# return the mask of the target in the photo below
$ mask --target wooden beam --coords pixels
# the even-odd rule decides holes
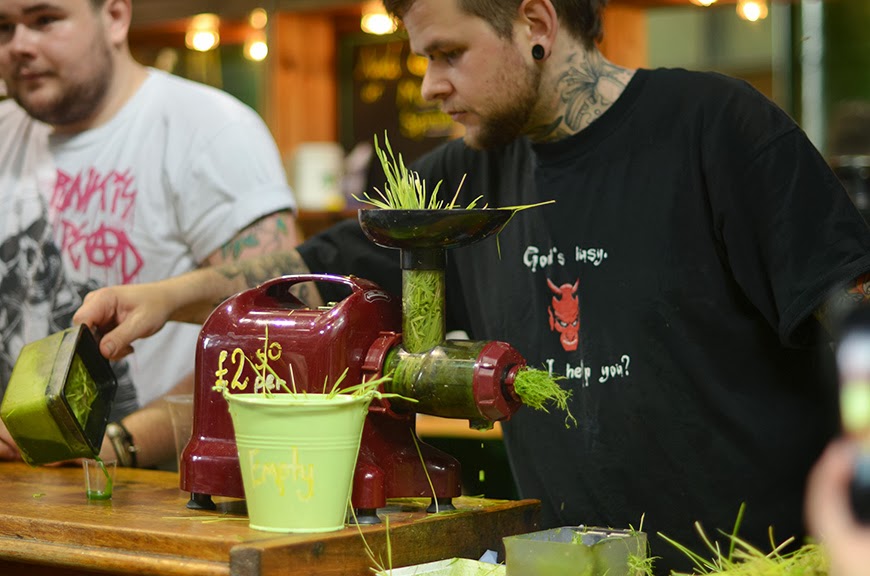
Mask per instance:
[[[333,17],[323,14],[282,12],[274,15],[272,23],[272,49],[270,83],[265,111],[266,120],[272,131],[282,155],[288,157],[300,143],[310,141],[336,141],[338,137],[337,114],[336,45]]]

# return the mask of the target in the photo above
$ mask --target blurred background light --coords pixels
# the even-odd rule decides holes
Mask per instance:
[[[737,6],[737,13],[739,17],[745,20],[753,22],[765,19],[768,15],[768,8],[766,0],[739,0]]]
[[[361,29],[367,33],[377,35],[383,35],[392,33],[397,30],[397,25],[393,18],[391,18],[384,8],[382,2],[378,0],[365,3],[362,8]]]
[[[219,30],[220,22],[219,18],[216,14],[206,13],[195,15],[189,24],[185,37],[185,44],[189,49],[201,52],[205,52],[218,47],[220,42]]]

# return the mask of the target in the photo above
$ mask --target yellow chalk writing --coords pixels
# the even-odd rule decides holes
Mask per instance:
[[[248,378],[246,377],[243,382],[239,380],[243,369],[246,358],[244,351],[239,348],[235,348],[232,353],[231,361],[237,368],[235,373],[231,382],[231,387],[235,389],[246,390],[248,383]]]
[[[263,347],[254,350],[254,357],[257,361],[252,360],[242,348],[234,348],[231,353],[226,350],[219,350],[217,368],[214,373],[216,378],[213,386],[219,388],[228,388],[246,390],[249,383],[249,377],[243,375],[245,364],[249,365],[255,374],[254,385],[254,391],[263,390],[276,390],[287,382],[277,374],[270,364],[281,359],[283,351],[279,342],[269,342],[267,325],[263,339]],[[229,384],[225,378],[231,367],[235,370]],[[229,366],[225,365],[229,356]]]
[[[249,451],[248,459],[251,472],[252,482],[255,487],[269,483],[274,485],[280,496],[284,496],[289,488],[294,488],[295,495],[301,501],[306,501],[314,497],[314,482],[315,472],[313,464],[305,464],[300,462],[297,447],[289,448],[290,462],[259,461],[260,451],[255,449]]]
[[[215,372],[216,379],[215,382],[215,386],[221,388],[227,388],[227,382],[224,377],[228,373],[228,369],[224,368],[223,365],[228,355],[228,354],[225,350],[221,350],[219,355],[218,364],[218,368]]]

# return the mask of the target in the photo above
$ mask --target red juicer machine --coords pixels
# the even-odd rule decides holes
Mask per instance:
[[[513,388],[514,377],[526,361],[513,347],[501,341],[444,341],[426,350],[411,353],[402,346],[402,301],[368,280],[324,274],[279,277],[228,299],[209,316],[201,331],[196,352],[193,430],[180,462],[180,488],[191,493],[189,508],[214,509],[212,495],[245,498],[233,428],[225,399],[212,388],[225,385],[231,393],[282,392],[283,387],[313,393],[328,392],[347,369],[341,386],[349,386],[387,374],[393,376],[380,389],[415,401],[394,398],[373,399],[364,427],[353,483],[352,501],[359,523],[379,523],[376,512],[390,498],[429,496],[434,500],[429,511],[451,509],[451,499],[461,495],[461,466],[455,458],[419,440],[416,434],[416,413],[469,420],[472,427],[489,428],[494,421],[507,419],[522,405]],[[464,236],[456,242],[456,233],[438,229],[436,235],[442,255],[427,245],[423,258],[408,256],[418,248],[402,246],[402,269],[444,268],[444,249],[469,243],[501,229],[506,219],[489,231],[466,233],[467,222],[460,222]],[[289,291],[299,283],[310,282],[341,284],[349,294],[339,302],[317,308],[309,308]],[[392,222],[385,228],[363,219],[363,212],[399,212],[383,210],[360,211],[364,231],[379,244],[396,246],[371,230],[406,230]],[[445,244],[445,238],[454,238],[454,242]],[[497,212],[496,210],[454,212]]]

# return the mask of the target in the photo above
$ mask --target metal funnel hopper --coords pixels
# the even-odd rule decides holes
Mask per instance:
[[[409,352],[416,353],[431,350],[445,339],[445,286],[446,250],[466,246],[498,233],[514,214],[513,210],[501,209],[409,210],[370,209],[359,211],[359,222],[366,236],[380,246],[399,249],[402,271],[403,346]]]

